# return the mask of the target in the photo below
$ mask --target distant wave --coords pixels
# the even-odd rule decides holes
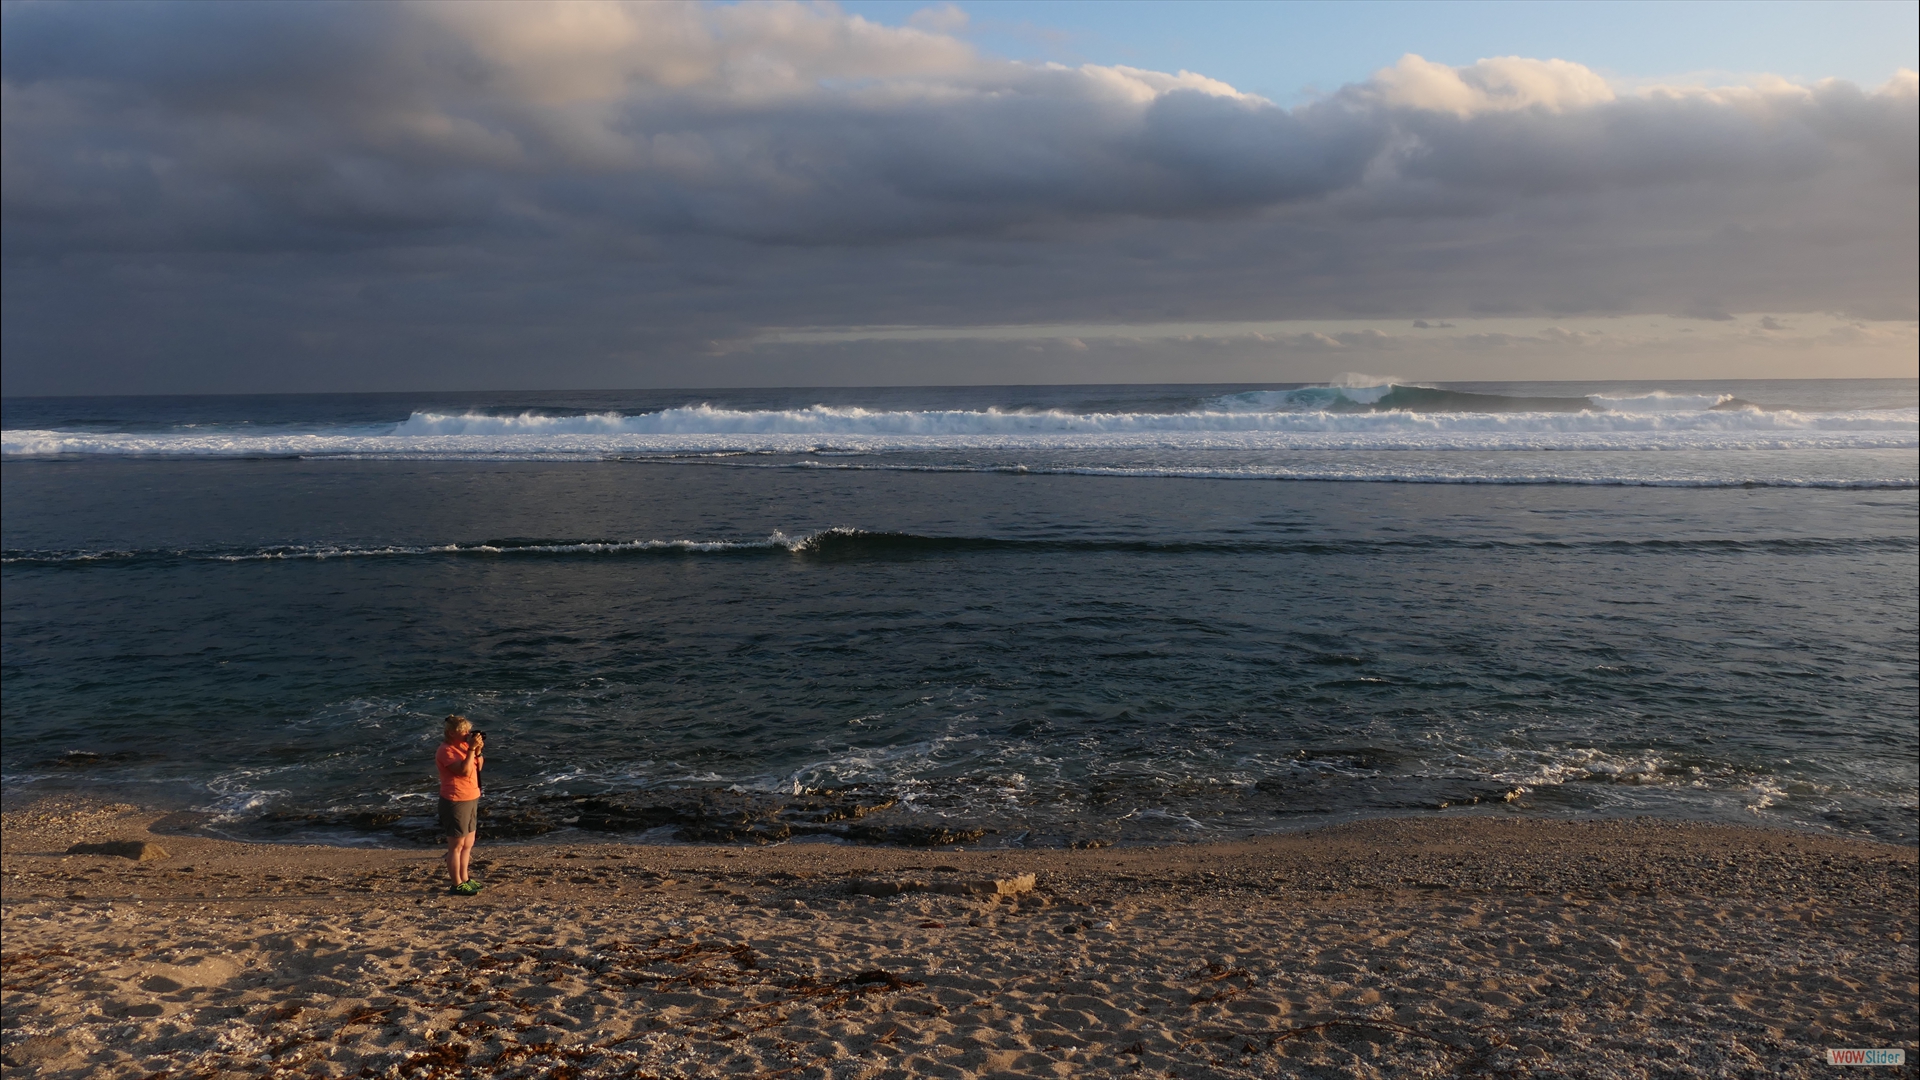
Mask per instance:
[[[1734,539],[1547,541],[1491,541],[1438,536],[1388,540],[1162,540],[1111,538],[1035,538],[931,535],[837,527],[793,536],[778,531],[763,539],[679,540],[623,540],[521,538],[424,545],[282,545],[240,550],[188,549],[34,551],[13,549],[0,554],[0,563],[12,565],[75,566],[181,561],[234,563],[399,558],[614,557],[682,557],[708,555],[864,558],[1011,551],[1042,553],[1216,554],[1375,555],[1397,551],[1442,550],[1724,551],[1786,554],[1862,550],[1914,551],[1920,548],[1920,537],[1847,538],[1795,537]]]
[[[1385,383],[1374,385],[1337,385],[1280,391],[1253,391],[1224,396],[1211,404],[1232,412],[1261,411],[1326,411],[1339,413],[1396,411],[1489,413],[1602,411],[1609,407],[1589,397],[1529,397],[1462,392],[1411,384]],[[1711,400],[1702,409],[1719,403]]]
[[[1649,393],[1576,397],[1532,397],[1466,392],[1400,382],[1348,379],[1342,384],[1224,394],[1187,411],[1151,412],[999,409],[881,409],[822,405],[784,409],[734,409],[702,403],[645,412],[417,411],[386,429],[278,430],[251,425],[134,433],[36,429],[0,431],[0,454],[9,457],[85,456],[590,459],[687,453],[860,454],[979,451],[1044,455],[1125,451],[1658,451],[1910,449],[1920,447],[1920,408],[1825,411],[1762,408],[1726,394]]]
[[[1920,426],[1920,410],[1817,413],[1760,410],[1727,395],[1674,395],[1658,392],[1627,398],[1547,398],[1473,394],[1428,387],[1394,385],[1383,388],[1319,387],[1228,395],[1196,410],[1176,413],[1074,412],[1059,410],[876,410],[818,405],[788,410],[732,410],[703,404],[637,414],[603,413],[572,415],[416,412],[393,429],[394,437],[767,435],[898,436],[949,439],[985,436],[1088,435],[1128,436],[1189,433],[1378,436],[1391,433],[1509,435],[1519,433],[1555,435],[1640,433],[1857,431]]]
[[[1733,400],[1729,395],[1677,397],[1658,392],[1634,398],[1525,397],[1461,392],[1426,386],[1390,384],[1378,386],[1333,386],[1239,393],[1215,398],[1195,410],[1176,413],[1092,412],[987,408],[982,410],[886,410],[818,405],[785,410],[736,410],[700,404],[635,414],[615,412],[555,415],[526,411],[514,415],[475,410],[459,413],[415,412],[391,432],[399,436],[543,434],[871,434],[956,436],[1040,432],[1240,431],[1326,430],[1347,427],[1326,414],[1381,413],[1672,412],[1713,410]]]
[[[1797,474],[1722,467],[1718,471],[1686,473],[1672,467],[1631,471],[1609,468],[1610,462],[1589,458],[1569,459],[1559,471],[1458,469],[1431,460],[1387,465],[1377,461],[1310,466],[1230,465],[1225,466],[929,463],[870,462],[814,459],[773,462],[734,460],[748,455],[685,456],[675,462],[744,468],[1086,476],[1119,478],[1486,485],[1557,485],[1619,487],[1716,488],[1791,488],[1849,490],[1906,490],[1920,487],[1920,471],[1913,468],[1891,475],[1850,476]]]
[[[21,430],[0,433],[0,454],[9,457],[78,456],[187,457],[489,457],[602,459],[625,455],[728,452],[805,453],[827,450],[857,453],[970,450],[1040,452],[1106,451],[1127,449],[1369,451],[1906,449],[1920,447],[1920,419],[1914,410],[1823,414],[1744,411],[1665,414],[1557,413],[1462,414],[1369,413],[1365,414],[1205,413],[1181,414],[951,414],[977,418],[980,430],[942,433],[887,431],[878,422],[864,430],[723,432],[567,431],[557,418],[492,417],[459,419],[459,425],[488,427],[490,431],[432,435],[260,434],[127,434]],[[631,427],[644,427],[663,414],[618,418]],[[616,421],[574,416],[567,423],[615,425]]]
[[[172,440],[155,445],[133,437],[93,436],[19,440],[18,458],[63,455],[445,461],[628,461],[668,465],[775,469],[1088,476],[1112,478],[1290,482],[1619,486],[1690,488],[1762,487],[1845,489],[1910,489],[1920,486],[1920,460],[1907,453],[1920,444],[1912,433],[1866,431],[1729,435],[1705,432],[1601,433],[1555,437],[1525,433],[1380,437],[1177,434],[1130,436],[974,437],[964,440],[917,437],[815,439],[800,436],[708,437],[450,437],[322,440],[314,437]],[[1687,451],[1691,453],[1614,454],[1609,451]],[[1502,456],[1491,451],[1534,451],[1526,456]]]

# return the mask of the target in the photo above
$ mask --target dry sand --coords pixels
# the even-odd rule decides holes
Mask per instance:
[[[446,896],[435,851],[250,845],[146,831],[158,816],[133,809],[41,802],[6,812],[4,823],[4,1045],[8,1077],[507,1076],[609,1077],[1212,1076],[1829,1076],[1825,1047],[1902,1047],[1913,1061],[1917,1042],[1916,850],[1783,832],[1645,821],[1569,823],[1475,817],[1380,821],[1240,843],[1099,851],[915,850],[800,844],[754,849],[580,843],[481,847],[481,896]],[[74,841],[153,840],[168,856],[150,861],[63,853]],[[1914,1075],[1913,1064],[1865,1075]]]

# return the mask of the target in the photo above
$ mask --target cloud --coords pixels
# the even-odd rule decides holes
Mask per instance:
[[[946,3],[924,8],[914,13],[907,22],[910,26],[935,33],[948,34],[958,33],[969,26],[970,18],[966,12],[951,3]]]
[[[1461,68],[1434,63],[1410,53],[1393,66],[1378,71],[1370,82],[1349,92],[1351,97],[1392,107],[1450,113],[1463,118],[1483,113],[1538,109],[1555,112],[1613,102],[1617,97],[1607,81],[1583,66],[1563,60],[1538,60],[1513,56],[1482,60]]]
[[[983,59],[957,39],[915,28],[893,29],[801,5],[429,4],[327,9],[293,5],[289,17],[252,16],[224,21],[166,8],[136,8],[124,22],[87,10],[37,6],[7,9],[8,206],[19,226],[13,239],[124,245],[249,243],[332,247],[357,229],[369,245],[392,235],[487,223],[502,227],[615,229],[637,235],[694,232],[776,242],[830,243],[972,232],[1115,214],[1192,215],[1321,193],[1355,174],[1368,152],[1210,79],[1124,67],[1025,65]],[[158,43],[158,58],[139,59],[138,39]],[[1229,142],[1189,127],[1219,127]]]
[[[574,381],[688,379],[689,356],[769,326],[1244,319],[1456,312],[1805,311],[1911,318],[1915,306],[1916,78],[1911,71],[1872,91],[1841,82],[1621,91],[1576,62],[1503,57],[1454,68],[1409,55],[1365,81],[1293,110],[1197,73],[1006,62],[953,37],[965,13],[938,7],[890,28],[821,5],[586,2],[537,4],[7,5],[0,42],[7,386],[34,372],[87,369],[223,373],[204,366],[216,342],[235,370],[327,360],[338,378],[491,379],[517,375],[523,352],[558,358]]]

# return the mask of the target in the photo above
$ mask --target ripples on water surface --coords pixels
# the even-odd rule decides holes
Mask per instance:
[[[5,419],[4,682],[8,791],[85,788],[204,808],[243,834],[388,837],[431,806],[424,772],[442,713],[463,710],[490,732],[489,802],[564,828],[588,804],[633,832],[714,809],[800,821],[823,789],[889,828],[990,829],[981,843],[1204,838],[1376,813],[1637,813],[1807,825],[1912,842],[1917,807],[1916,384],[1836,383],[1270,388],[1137,387],[318,398],[8,400]]]

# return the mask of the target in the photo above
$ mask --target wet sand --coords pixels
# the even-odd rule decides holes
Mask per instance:
[[[819,844],[745,848],[573,843],[481,846],[476,867],[488,886],[477,898],[447,896],[436,851],[239,844],[172,833],[157,813],[44,800],[5,811],[0,886],[4,909],[4,1049],[9,1077],[476,1077],[1461,1076],[1618,1077],[1831,1076],[1826,1047],[1920,1047],[1920,964],[1915,945],[1920,886],[1915,849],[1795,833],[1654,821],[1559,823],[1487,815],[1378,821],[1245,842],[1087,851],[910,849]],[[164,859],[64,854],[73,842],[157,842]],[[1867,1075],[1915,1075],[1913,1064]]]

